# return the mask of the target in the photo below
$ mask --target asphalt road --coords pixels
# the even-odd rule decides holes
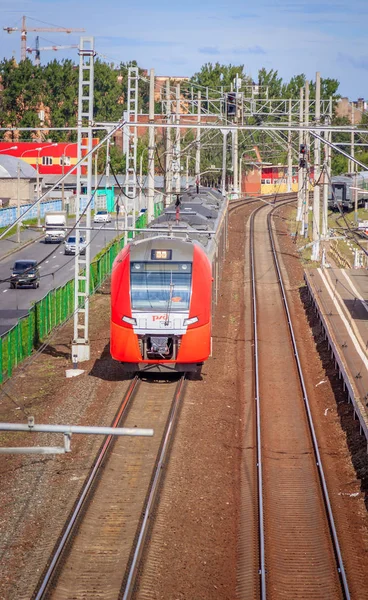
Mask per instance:
[[[26,287],[10,289],[8,281],[0,284],[0,335],[12,328],[17,322],[20,317],[26,315],[31,305],[36,301],[44,297],[49,291],[62,285],[74,277],[74,256],[64,254],[64,245],[50,244],[45,244],[43,238],[3,259],[0,263],[0,281],[10,278],[11,270],[16,260],[25,259],[31,259],[39,261],[50,255],[40,266],[41,281],[38,289]],[[95,257],[116,235],[116,231],[107,231],[105,227],[112,228],[115,224],[114,220],[106,225],[95,224],[96,230],[91,232],[91,258]]]

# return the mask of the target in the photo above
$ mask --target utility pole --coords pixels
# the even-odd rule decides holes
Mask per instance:
[[[238,194],[238,131],[237,129],[233,131],[232,140],[232,156],[233,176],[233,183],[234,193]],[[237,117],[235,117],[235,124],[237,124]]]
[[[166,207],[171,203],[172,185],[172,149],[171,132],[171,128],[167,128],[165,134],[166,132],[165,142],[166,140],[165,157],[165,199],[164,203]],[[171,111],[170,88],[170,82],[168,78],[166,81],[166,119],[167,123],[171,123]]]
[[[303,179],[304,171],[299,164],[298,173],[298,188],[297,211],[297,221],[299,222],[303,221]],[[303,126],[304,106],[304,89],[302,86],[300,89],[300,96],[299,119],[299,126],[301,127]],[[303,131],[299,130],[299,149],[303,142]],[[303,226],[301,231],[303,232]]]
[[[234,183],[233,181],[234,192],[237,194],[239,190],[238,179],[238,128],[237,130],[238,122],[238,118],[240,110],[240,95],[241,80],[236,73],[236,77],[234,81],[235,85],[235,109],[236,107],[234,122],[236,126],[232,139],[233,143],[233,150],[232,154],[233,162],[233,171]]]
[[[36,187],[37,191],[36,193],[37,199],[41,196],[40,192],[39,171],[39,151],[37,152],[36,165]],[[41,204],[39,201],[37,204],[37,226],[40,227],[41,225]]]
[[[288,173],[287,188],[288,192],[292,192],[292,135],[290,129],[288,132]],[[289,102],[289,107],[288,122],[289,126],[291,126],[292,120],[292,116],[291,112],[292,108],[292,102],[290,97]]]
[[[324,175],[323,198],[322,221],[322,238],[327,240],[328,234],[328,202],[329,184],[331,176],[331,160],[332,156],[331,149],[329,145],[325,143],[324,146]],[[332,97],[330,97],[329,106],[329,114],[325,120],[326,125],[331,125],[333,112],[333,104]],[[330,143],[332,139],[332,135],[330,131],[325,131],[324,134],[325,140]]]
[[[355,135],[353,130],[351,133],[351,148],[350,153],[353,159],[355,156]],[[355,169],[355,164],[353,160],[349,160],[349,173],[354,173]],[[351,122],[353,126],[355,124],[355,120],[354,107],[352,103],[352,105]]]
[[[358,224],[358,198],[357,179],[357,175],[355,171],[354,176],[354,220],[356,227]]]
[[[139,184],[138,203],[138,212],[140,215],[140,212],[142,208],[142,191],[143,171],[143,151],[140,156],[140,160],[139,177]]]
[[[227,139],[227,135],[229,131],[228,129],[221,129],[221,133],[223,134],[223,147],[222,168],[222,193],[225,197],[226,189],[226,161]]]
[[[195,167],[195,179],[196,185],[200,186],[200,170],[201,148],[201,128],[197,126],[196,139],[196,144]],[[201,91],[198,91],[197,99],[197,122],[199,126],[201,122]]]
[[[128,74],[127,112],[127,126],[126,130],[128,135],[128,142],[126,148],[126,169],[124,186],[125,190],[125,225],[127,225],[128,219],[128,213],[132,215],[131,220],[133,231],[133,238],[135,234],[134,230],[136,218],[137,190],[137,142],[138,138],[137,133],[137,127],[130,125],[131,121],[137,122],[138,116],[139,73],[138,72],[138,67],[128,67]],[[128,234],[125,226],[124,243],[126,243]]]
[[[110,180],[109,182],[110,174],[110,136],[107,140],[106,145],[106,170],[105,185],[106,189],[109,189],[110,185]],[[109,128],[108,132],[109,134],[110,130]]]
[[[20,163],[18,159],[17,166],[17,219],[21,218],[20,217]],[[17,224],[17,243],[20,243],[20,228],[21,224],[20,220]]]
[[[155,128],[150,126],[149,131],[148,158],[148,188],[147,211],[147,219],[148,223],[154,219],[154,183],[155,163],[154,159],[155,143]],[[150,69],[150,77],[149,100],[149,122],[153,124],[154,122],[154,90],[155,82],[154,69]]]
[[[178,127],[175,133],[175,150],[174,154],[175,160],[176,184],[175,189],[176,193],[180,193],[181,187],[181,177],[180,154],[180,128]],[[176,124],[180,126],[180,83],[176,87]]]
[[[75,236],[76,240],[75,261],[74,296],[74,332],[72,344],[72,361],[75,367],[79,362],[88,361],[90,357],[89,326],[90,267],[91,249],[90,244],[91,238],[92,173],[93,160],[92,155],[92,137],[94,85],[94,37],[81,37],[80,42],[80,51],[78,105],[78,152]],[[86,213],[86,229],[85,233],[86,247],[85,257],[80,254],[80,226],[81,192],[82,185],[87,188],[86,200],[87,204]],[[86,175],[82,174],[82,165],[87,171]],[[87,158],[81,163],[81,159],[86,154],[87,150]]]
[[[307,130],[305,135],[307,150],[307,167],[304,171],[304,223],[304,237],[308,238],[309,226],[309,159],[310,137]],[[309,81],[306,81],[305,86],[305,126],[308,127],[309,125]]]
[[[61,206],[63,212],[65,208],[65,193],[64,178],[62,182],[61,195]],[[62,177],[64,177],[65,171],[65,148],[63,154],[61,158],[62,162]]]
[[[319,182],[320,172],[320,163],[321,143],[319,139],[315,137],[314,144],[314,183],[315,181],[313,192],[313,215],[312,230],[313,242],[312,259],[316,261],[319,260],[320,230],[320,186]],[[315,102],[315,122],[316,126],[320,126],[320,72],[316,72],[316,79]]]
[[[96,151],[94,159],[94,165],[95,183],[95,187],[94,185],[95,191],[95,203],[96,201],[96,197],[98,185],[98,151]]]

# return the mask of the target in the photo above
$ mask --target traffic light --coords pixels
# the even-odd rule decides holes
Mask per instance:
[[[300,154],[299,167],[302,168],[307,168],[308,162],[308,146],[305,144],[300,144],[300,151],[299,149]]]

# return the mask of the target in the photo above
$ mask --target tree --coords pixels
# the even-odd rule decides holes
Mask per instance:
[[[331,160],[332,168],[332,174],[336,175],[348,172],[348,159],[341,154],[333,150],[332,151],[332,156]],[[346,152],[350,153],[350,139],[351,141],[350,133],[340,132],[342,133],[334,133],[333,139],[333,143],[346,143],[346,145],[339,147]],[[346,117],[334,117],[331,123],[335,126],[351,126],[350,120]]]
[[[327,78],[321,78],[321,99],[328,100],[331,96],[335,102],[341,97],[337,92],[339,86],[339,82],[337,79]],[[316,85],[314,81],[310,81],[310,97],[315,99],[315,93]]]
[[[250,79],[244,72],[244,65],[234,66],[236,65],[222,65],[218,62],[214,65],[211,63],[207,63],[202,66],[200,71],[194,74],[190,80],[191,83],[196,85],[218,90],[222,87],[226,90],[230,90],[230,87],[237,75],[247,83],[249,83]]]
[[[78,89],[78,70],[71,60],[65,60],[60,63],[55,60],[42,67],[44,79],[44,94],[43,99],[45,107],[45,124],[51,127],[74,127],[77,125]],[[54,141],[76,141],[76,134],[73,132],[54,131],[53,136]]]
[[[120,71],[114,69],[113,65],[110,65],[99,60],[96,60],[94,70],[95,83],[94,86],[94,116],[95,120],[105,122],[121,120],[123,113],[123,88],[119,77]]]
[[[40,123],[38,116],[38,112],[41,102],[43,87],[42,76],[39,70],[33,66],[28,58],[17,65],[14,60],[8,60],[4,59],[0,64],[0,72],[3,89],[1,93],[1,109],[0,113],[1,123],[3,127],[9,126],[37,127]],[[31,139],[31,132],[26,132],[21,136],[25,139]]]
[[[268,72],[265,68],[259,69],[258,80],[258,84],[263,87],[268,87],[268,98],[282,98],[282,78],[278,76],[278,72],[272,69]]]
[[[306,78],[305,74],[300,74],[295,76],[291,78],[290,82],[286,84],[283,84],[282,89],[282,98],[289,98],[298,99],[300,95],[300,88],[305,86]]]

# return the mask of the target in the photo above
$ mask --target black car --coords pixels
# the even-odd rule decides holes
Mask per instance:
[[[33,260],[17,260],[12,268],[10,280],[10,288],[14,288],[24,286],[31,286],[35,289],[39,287],[40,275],[37,261]]]

